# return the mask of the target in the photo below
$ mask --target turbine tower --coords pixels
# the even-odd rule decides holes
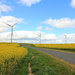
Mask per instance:
[[[54,37],[54,45],[56,43],[56,39]]]
[[[3,23],[11,27],[11,42],[12,44],[13,34],[13,28],[17,23],[18,25],[18,22],[12,25],[8,24],[4,22]]]
[[[39,37],[39,44],[41,44],[41,31],[38,37]]]
[[[65,43],[67,43],[67,35],[65,33],[64,37],[65,35]]]
[[[41,39],[42,35],[46,35],[42,33],[41,32],[40,30],[39,38],[39,42],[41,45]]]
[[[23,39],[21,36],[21,42],[22,44]]]

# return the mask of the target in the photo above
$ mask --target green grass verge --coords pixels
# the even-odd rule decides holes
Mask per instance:
[[[31,66],[32,72],[34,75],[75,75],[75,66],[73,69],[72,67],[69,63],[62,61],[61,61],[58,59],[57,59],[54,57],[43,52],[30,48],[28,48],[28,55],[26,59],[30,62],[31,62]],[[31,61],[32,56],[34,56],[34,57]],[[22,75],[22,74],[21,73],[21,75]]]
[[[28,75],[29,73],[28,67],[28,63],[29,61],[27,57],[24,58],[20,61],[19,61],[15,67],[16,70],[14,74],[11,75]]]
[[[32,72],[34,75],[75,75],[75,68],[74,71],[71,71],[71,67],[68,65],[69,66],[65,66],[68,64],[64,65],[66,64],[61,62],[62,61],[57,60],[50,56],[45,53],[42,52],[42,53],[39,51],[29,48],[28,49],[28,50],[31,55],[32,56],[30,57],[35,56],[33,60],[31,60],[31,64]],[[68,69],[68,67],[69,67],[69,68]]]

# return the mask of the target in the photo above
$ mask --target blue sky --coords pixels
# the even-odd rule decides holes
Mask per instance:
[[[35,31],[39,30],[44,33],[47,34],[54,34],[58,39],[58,35],[59,36],[64,34],[75,35],[75,0],[28,0],[30,1],[26,0],[1,0],[0,3],[0,14],[1,12],[0,20],[12,25],[16,22],[19,21],[20,21],[20,24],[17,24],[14,29],[14,31]],[[1,26],[0,30],[1,28],[2,30],[1,32],[5,33],[6,32],[10,32],[10,28],[9,27],[3,28]],[[6,17],[8,17],[5,19],[8,19],[8,20],[3,19]],[[10,15],[11,19],[10,20],[9,17]],[[75,39],[73,40],[74,42],[75,40]],[[15,17],[15,21],[14,20]],[[16,20],[17,19],[19,20]]]

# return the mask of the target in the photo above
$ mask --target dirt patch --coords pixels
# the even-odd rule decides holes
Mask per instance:
[[[31,65],[30,61],[28,65],[29,73],[28,75],[35,75],[33,74],[32,73],[31,68],[30,64]],[[35,57],[33,56],[32,56],[31,60]]]
[[[35,57],[33,56],[32,56],[31,60]]]

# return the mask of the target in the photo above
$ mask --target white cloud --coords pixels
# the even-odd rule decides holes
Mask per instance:
[[[62,41],[62,43],[65,43],[65,39],[67,43],[75,43],[75,34],[66,34],[63,34],[59,35],[59,36]],[[67,36],[65,37],[64,35],[65,35]]]
[[[3,16],[1,17],[0,18],[0,32],[3,32],[9,29],[9,28],[10,27],[5,24],[1,22],[3,22],[7,23],[11,25],[15,24],[17,22],[22,22],[24,20],[22,18],[18,18],[11,16]]]
[[[56,35],[54,34],[45,34],[44,37],[44,39],[48,40],[56,38]]]
[[[75,8],[75,0],[72,0],[70,5],[74,8]]]
[[[8,12],[12,10],[12,8],[10,6],[3,4],[0,2],[0,15],[1,17],[1,12]]]
[[[13,41],[15,42],[19,42],[32,43],[39,43],[39,37],[40,31],[14,31],[13,34]],[[55,34],[47,34],[43,32],[40,33],[46,34],[41,37],[42,40],[40,41],[45,43],[47,40],[47,44],[49,41],[49,43],[54,41],[50,41],[50,39],[53,40],[51,39],[56,38]],[[5,33],[0,33],[0,37],[1,35],[0,40],[1,41],[2,39],[3,42],[7,41],[11,42],[11,32],[3,32]],[[38,34],[38,35],[37,36],[37,34]]]
[[[7,30],[7,28],[0,27],[0,32],[8,31]]]
[[[46,30],[49,31],[54,30],[48,27],[46,27]]]
[[[58,39],[54,42],[58,43],[62,43],[62,40]]]
[[[47,20],[42,23],[48,24],[55,27],[60,28],[61,28],[74,27],[75,27],[75,19],[65,18],[58,19],[54,19],[54,20],[50,18],[50,19]]]
[[[41,1],[42,0],[21,0],[17,3],[22,3],[23,5],[30,6],[33,4],[35,4]]]
[[[42,30],[42,26],[40,26],[36,28],[39,30]]]
[[[39,37],[40,31],[14,31],[13,34],[13,42],[17,42],[21,43],[19,42],[30,43],[39,43],[39,39],[40,41]],[[43,32],[40,33],[44,34],[46,35],[42,35],[41,38],[41,43],[65,43],[65,39],[62,33],[60,36],[60,39],[58,36],[57,38],[55,34],[47,34]],[[3,42],[11,42],[11,32],[3,32],[5,33],[0,33],[0,41]],[[70,43],[75,43],[75,34],[68,34],[67,38],[67,42]],[[38,34],[38,35],[37,36],[37,34]],[[62,37],[62,38],[61,39],[61,37]]]

